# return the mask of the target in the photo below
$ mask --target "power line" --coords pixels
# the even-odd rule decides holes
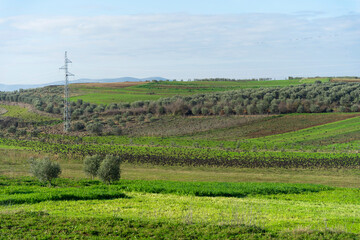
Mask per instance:
[[[64,94],[64,132],[68,132],[70,130],[71,120],[71,116],[70,103],[69,96],[68,77],[70,76],[74,76],[74,74],[70,73],[68,70],[68,63],[72,63],[67,57],[67,51],[65,51],[65,64],[59,69],[63,69],[65,71],[65,75]]]

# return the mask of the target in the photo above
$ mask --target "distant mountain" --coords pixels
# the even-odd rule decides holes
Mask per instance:
[[[70,81],[70,84],[75,83],[103,83],[122,82],[134,82],[147,81],[156,80],[160,81],[163,80],[167,80],[166,78],[158,77],[137,78],[129,77],[122,77],[120,78],[99,79],[86,79],[86,78],[74,80],[75,81]],[[58,82],[54,82],[43,84],[36,84],[32,85],[28,84],[20,85],[22,84],[10,85],[0,84],[0,91],[12,91],[22,89],[37,88],[52,85],[62,85],[65,83],[62,81],[56,81]]]

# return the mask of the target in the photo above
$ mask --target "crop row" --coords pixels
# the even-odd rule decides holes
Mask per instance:
[[[360,158],[357,154],[345,153],[315,153],[293,152],[235,152],[216,149],[212,149],[169,147],[157,147],[135,146],[88,144],[63,144],[21,140],[8,139],[0,138],[0,144],[3,145],[25,147],[37,152],[45,152],[54,154],[58,154],[81,159],[86,156],[95,154],[104,155],[111,154],[121,156],[122,160],[131,163],[142,163],[160,165],[199,166],[243,167],[244,168],[267,168],[271,167],[294,168],[313,168],[317,167],[324,168],[336,168],[347,167],[352,168],[360,166]]]

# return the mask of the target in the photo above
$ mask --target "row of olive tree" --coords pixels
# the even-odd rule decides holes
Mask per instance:
[[[93,178],[97,176],[99,177],[99,179],[105,183],[109,184],[120,179],[120,165],[121,161],[119,157],[110,155],[108,155],[104,158],[98,155],[86,157],[84,161],[84,169],[85,173]],[[58,178],[62,171],[59,163],[52,161],[47,157],[41,159],[29,158],[30,168],[30,172],[40,181],[44,183],[48,183],[51,187],[53,179]]]
[[[306,84],[284,87],[249,89],[192,95],[193,96],[176,96],[169,98],[163,98],[156,101],[138,101],[131,103],[113,103],[106,105],[102,105],[87,103],[80,100],[71,103],[71,115],[74,122],[73,130],[78,131],[87,131],[94,134],[102,135],[103,129],[107,129],[109,134],[121,134],[120,126],[131,116],[139,116],[140,120],[149,114],[154,115],[162,115],[166,114],[181,115],[243,115],[266,114],[301,113],[342,112],[358,112],[360,100],[360,83],[324,83],[318,82],[314,84]],[[58,108],[62,111],[61,87],[47,87],[43,88],[10,92],[0,92],[0,100],[19,101],[32,104],[37,108],[45,111]],[[103,114],[111,114],[116,116],[115,122],[101,122],[96,119]],[[76,123],[77,119],[82,122]]]

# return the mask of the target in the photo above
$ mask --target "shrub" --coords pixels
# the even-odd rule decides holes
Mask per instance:
[[[359,110],[359,106],[355,104],[356,105],[352,105],[351,108],[351,112],[358,112]]]
[[[201,108],[201,114],[204,115],[208,115],[209,113],[209,109],[205,107]]]
[[[8,133],[16,133],[17,129],[15,126],[10,126],[8,129]]]
[[[105,183],[109,184],[112,182],[120,179],[120,158],[116,156],[108,155],[107,155],[103,161],[101,163],[97,173],[100,180],[104,182]]]
[[[34,137],[38,137],[40,133],[41,132],[37,129],[33,129],[31,132],[31,136]]]
[[[87,156],[84,160],[84,170],[85,174],[90,176],[93,178],[97,176],[98,170],[103,159],[98,155],[94,155],[92,156]]]
[[[113,135],[121,135],[122,133],[122,129],[116,126],[114,127],[113,127],[112,131]]]
[[[18,131],[19,136],[25,136],[27,133],[28,132],[24,129],[22,129]]]
[[[51,183],[52,179],[56,178],[61,174],[61,170],[60,165],[56,162],[51,161],[48,157],[41,159],[36,159],[32,158],[29,160],[30,164],[30,172],[37,178],[42,182],[48,182],[51,187]]]
[[[321,112],[320,107],[316,104],[311,104],[310,109],[311,112],[313,113],[317,113]]]
[[[159,119],[155,117],[151,117],[149,120],[150,122],[154,122],[158,120]]]
[[[84,129],[85,127],[85,125],[81,122],[75,122],[72,126],[74,131],[80,131]]]
[[[101,135],[103,129],[103,125],[99,122],[94,122],[96,123],[91,123],[86,126],[86,130],[91,133],[99,135]]]
[[[144,115],[140,115],[138,118],[138,121],[143,122],[145,120],[145,116]]]
[[[193,115],[199,115],[201,111],[201,109],[200,108],[195,106],[195,108],[194,106],[191,110]]]

